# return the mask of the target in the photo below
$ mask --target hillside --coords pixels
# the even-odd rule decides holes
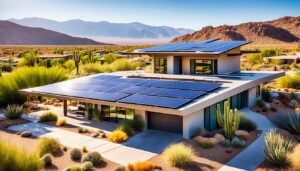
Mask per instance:
[[[149,39],[166,38],[174,38],[174,37],[194,32],[190,29],[174,28],[166,26],[152,26],[136,22],[130,23],[111,23],[106,21],[94,22],[80,20],[76,19],[77,20],[71,20],[60,22],[53,20],[46,19],[42,18],[25,18],[23,19],[10,19],[9,21],[22,25],[32,27],[38,27],[51,30],[56,31],[70,35],[75,36],[82,36],[91,38],[98,37],[124,38],[144,39],[145,38]]]
[[[40,28],[35,28],[23,26],[7,21],[1,21],[0,19],[0,44],[3,45],[106,45],[105,43],[97,42],[91,39],[74,37],[64,34]]]
[[[300,43],[300,17],[283,17],[272,21],[260,22],[250,22],[232,26],[224,25],[216,27],[209,26],[205,27],[200,30],[190,34],[188,34],[174,38],[171,42],[181,42],[194,41],[198,41],[210,38],[219,38],[222,40],[247,40],[252,41],[252,44],[268,44],[273,45],[271,44],[294,43]]]

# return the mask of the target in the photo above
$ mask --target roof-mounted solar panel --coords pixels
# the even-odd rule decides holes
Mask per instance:
[[[150,94],[151,95],[159,96],[164,97],[170,97],[179,98],[190,99],[194,99],[201,96],[206,94],[206,92],[200,91],[183,90],[175,89],[163,89],[156,91]]]
[[[127,87],[127,88],[119,92],[124,93],[131,94],[135,94],[141,91],[148,89],[150,87],[136,86],[130,86],[132,87]]]
[[[109,75],[98,75],[94,77],[91,78],[93,79],[106,80],[110,80],[118,78],[122,77],[121,76]]]
[[[159,80],[154,80],[152,81],[147,83],[142,86],[146,86],[153,87],[162,88],[167,87],[175,83],[176,81]]]
[[[179,81],[167,87],[168,88],[180,89],[187,90],[202,91],[209,92],[214,90],[218,88],[223,84],[219,83],[215,83],[201,82],[193,82],[183,81]]]

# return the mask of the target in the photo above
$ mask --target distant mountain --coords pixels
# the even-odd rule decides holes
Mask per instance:
[[[209,26],[205,27],[198,31],[188,34],[174,38],[171,42],[179,42],[198,41],[210,38],[219,38],[222,40],[248,40],[254,42],[251,44],[268,44],[273,45],[271,44],[294,43],[300,43],[300,17],[283,17],[278,19],[270,21],[262,22],[250,22],[232,26],[225,25],[216,27]]]
[[[1,21],[0,19],[0,44],[3,45],[106,45],[105,43],[97,42],[91,39],[74,37],[64,34],[40,28],[35,28],[23,26],[7,21]]]
[[[82,37],[82,36],[91,38],[100,37],[122,38],[145,39],[170,38],[174,38],[174,37],[194,32],[190,29],[178,28],[178,29],[166,26],[151,26],[136,22],[130,23],[112,23],[105,21],[96,22],[92,22],[80,20],[70,20],[62,22],[41,18],[25,18],[23,19],[9,19],[9,21],[22,25],[32,27],[38,27],[55,31],[63,33],[74,36],[78,36]]]

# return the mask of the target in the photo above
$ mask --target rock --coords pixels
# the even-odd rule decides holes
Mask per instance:
[[[218,140],[215,138],[210,138],[199,136],[195,137],[193,139],[196,143],[200,144],[205,142],[209,142],[214,145],[218,144]]]
[[[20,136],[23,137],[28,137],[32,136],[32,132],[28,131],[25,131],[21,133]]]
[[[102,138],[106,138],[108,136],[104,133],[101,133],[100,136]]]
[[[93,133],[91,136],[91,137],[96,138],[100,135],[97,133]]]
[[[290,106],[294,108],[297,108],[298,104],[299,103],[295,100],[291,100],[290,102]]]
[[[232,153],[233,151],[233,149],[232,148],[229,148],[225,149],[225,152],[228,153]]]
[[[215,146],[215,145],[219,143],[217,139],[215,138],[209,138],[209,142]]]
[[[264,106],[267,110],[270,110],[271,108],[271,104],[270,103],[266,103],[265,101]]]
[[[101,133],[105,133],[103,132],[105,131],[101,130],[96,131],[101,134]]]
[[[219,143],[225,140],[225,137],[221,134],[215,134],[214,138],[216,138],[218,142]]]
[[[20,131],[15,133],[17,134],[15,135],[19,135],[23,132]]]
[[[249,133],[247,131],[243,130],[236,130],[235,133],[235,135],[243,139],[246,139],[249,135]]]

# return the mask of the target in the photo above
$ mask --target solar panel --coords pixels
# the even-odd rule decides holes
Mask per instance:
[[[115,92],[119,92],[123,90],[129,88],[127,87],[135,86],[132,84],[125,83],[121,83],[117,86],[113,87],[111,87],[104,92],[112,92],[110,93]]]
[[[136,95],[132,95],[118,101],[120,102],[136,104],[153,106],[162,107],[171,108],[175,109],[187,103],[192,100],[186,99],[176,98],[162,97],[154,96],[140,95],[134,94]]]
[[[124,93],[133,94],[137,93],[146,89],[148,89],[148,87],[138,86],[130,86],[132,87],[127,87],[127,88],[119,92]]]
[[[112,80],[113,82],[124,83],[129,83],[137,85],[142,85],[146,83],[147,82],[149,81],[147,79],[137,78],[120,78]]]
[[[154,80],[152,81],[147,83],[142,86],[156,87],[161,88],[167,87],[175,83],[177,81],[173,81],[159,80]]]
[[[214,90],[218,88],[223,84],[219,83],[215,83],[201,82],[195,82],[179,81],[181,82],[177,82],[169,86],[168,87],[168,88],[181,89],[186,90],[203,91],[209,92]]]
[[[206,92],[200,91],[183,90],[173,89],[163,89],[156,91],[150,94],[152,95],[166,97],[177,97],[187,99],[194,99],[205,94],[206,94]]]
[[[136,94],[146,95],[150,95],[150,94],[155,92],[161,89],[161,88],[154,87],[150,87],[147,89],[139,92]]]
[[[91,78],[93,79],[106,80],[110,80],[118,78],[122,77],[121,76],[109,75],[99,75]]]

